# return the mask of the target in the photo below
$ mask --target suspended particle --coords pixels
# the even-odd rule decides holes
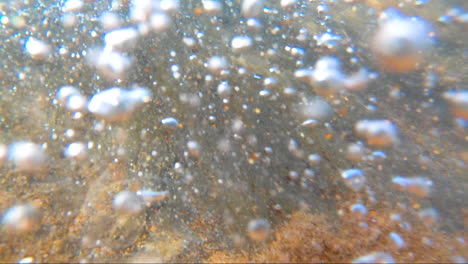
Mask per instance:
[[[343,179],[345,184],[351,189],[355,191],[359,191],[363,189],[365,185],[366,181],[366,179],[363,171],[359,169],[349,169],[347,170],[343,170],[341,174],[341,176]]]
[[[247,229],[248,235],[251,239],[257,242],[263,241],[267,239],[270,235],[271,229],[270,223],[266,220],[262,218],[257,218],[259,219],[254,219],[249,222],[248,225]]]
[[[132,63],[131,59],[127,56],[122,53],[112,49],[112,48],[108,46],[102,49],[91,50],[87,58],[88,63],[97,69],[100,74],[104,77],[111,81],[118,79],[124,79]]]
[[[39,227],[41,220],[41,216],[38,210],[34,204],[30,203],[26,203],[9,208],[3,215],[1,223],[2,227],[6,232],[14,234],[23,234],[31,232],[35,230]]]
[[[127,191],[123,191],[114,196],[114,199],[112,204],[114,209],[120,214],[127,215],[137,215],[142,212],[143,208],[143,202],[142,198],[133,192]]]

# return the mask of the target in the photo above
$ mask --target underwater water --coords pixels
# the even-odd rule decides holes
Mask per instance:
[[[425,262],[468,262],[468,176],[468,34],[468,2],[461,0],[340,0],[229,0],[124,0],[4,1],[0,1],[1,68],[0,73],[0,211],[1,215],[0,256],[1,262],[231,262],[356,262],[360,263]]]

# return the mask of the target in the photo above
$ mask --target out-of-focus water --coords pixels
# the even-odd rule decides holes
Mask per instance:
[[[0,205],[1,213],[0,260],[10,262],[145,262],[416,262],[467,262],[467,183],[468,142],[467,38],[467,1],[377,0],[319,1],[293,0],[264,1],[256,0],[228,1],[122,0],[0,1],[1,66],[0,73]]]

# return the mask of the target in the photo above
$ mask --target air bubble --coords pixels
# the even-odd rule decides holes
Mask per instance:
[[[341,176],[344,180],[345,184],[350,188],[355,191],[359,191],[363,189],[365,185],[366,179],[362,170],[358,169],[350,169],[342,171]]]

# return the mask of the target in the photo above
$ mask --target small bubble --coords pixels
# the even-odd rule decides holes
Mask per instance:
[[[270,223],[266,220],[262,218],[258,218],[260,219],[255,219],[250,221],[248,224],[247,230],[249,237],[253,240],[258,242],[266,240],[270,234],[271,230]]]
[[[342,171],[341,176],[344,180],[345,184],[350,188],[355,191],[359,191],[362,190],[365,185],[366,179],[362,170],[358,169],[350,169]]]
[[[112,204],[114,209],[119,213],[127,215],[138,215],[143,209],[142,204],[142,200],[138,195],[133,192],[127,191],[123,191],[114,196],[113,204]]]

